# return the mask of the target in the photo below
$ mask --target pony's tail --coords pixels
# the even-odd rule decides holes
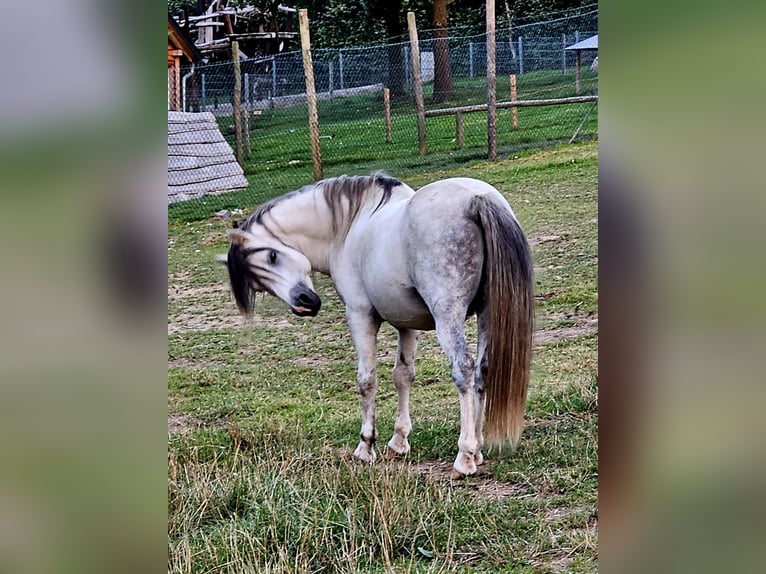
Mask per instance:
[[[533,263],[530,247],[522,230],[511,211],[503,204],[486,196],[477,196],[474,201],[477,222],[483,230],[485,249],[485,260],[482,280],[487,307],[482,312],[489,312],[489,329],[487,345],[488,370],[485,377],[486,404],[484,434],[488,444],[501,445],[510,441],[513,447],[517,445],[524,428],[524,417],[530,370],[532,342],[534,326],[534,292]]]

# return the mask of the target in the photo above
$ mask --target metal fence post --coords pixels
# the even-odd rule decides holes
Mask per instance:
[[[523,53],[523,37],[519,35],[518,42],[518,47],[519,69],[519,75],[524,74]]]
[[[562,74],[566,74],[566,49],[565,51],[566,45],[566,34],[562,32]]]
[[[343,53],[342,49],[339,49],[339,72],[340,80],[339,78],[340,88],[341,90],[344,89],[344,76],[343,57]]]
[[[579,31],[575,31],[575,43],[578,43],[580,40],[580,33]]]
[[[473,62],[474,50],[474,46],[473,42],[469,42],[469,77],[473,78],[474,76],[474,66]]]
[[[405,65],[405,82],[408,86],[412,84],[411,75],[411,69],[409,65]],[[404,62],[410,62],[409,47],[410,46],[406,45],[403,47],[404,51]]]
[[[331,60],[329,63],[329,88],[328,90],[330,94],[331,99],[332,98],[333,92],[333,79],[334,81],[333,74],[333,63]]]
[[[249,74],[245,72],[244,77],[244,98],[246,105],[249,105],[251,101],[250,98],[250,89]]]
[[[206,86],[205,73],[201,74],[201,96],[202,104],[200,105],[204,106],[205,105],[206,97]]]
[[[276,58],[272,58],[272,83],[270,97],[272,99],[277,96],[276,95]]]

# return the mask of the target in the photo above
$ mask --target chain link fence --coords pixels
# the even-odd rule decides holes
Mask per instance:
[[[427,154],[419,155],[417,112],[414,100],[410,42],[337,49],[312,50],[324,178],[347,174],[362,174],[381,169],[405,180],[408,173],[487,158],[487,112],[482,110],[462,115],[459,130],[454,115],[429,117],[426,123]],[[241,60],[242,167],[249,186],[219,195],[217,190],[203,194],[204,181],[194,182],[189,172],[195,161],[176,161],[180,171],[170,171],[172,152],[169,145],[169,188],[177,189],[169,199],[169,218],[177,220],[202,219],[221,209],[251,208],[268,199],[313,181],[304,71],[301,51]],[[581,51],[579,74],[576,69],[576,53],[564,48],[598,33],[598,15],[596,10],[575,16],[496,31],[497,102],[511,101],[511,75],[516,75],[516,100],[550,99],[597,93],[596,51]],[[598,136],[597,101],[573,104],[515,109],[517,128],[510,109],[497,109],[497,148],[499,160],[525,151]],[[452,93],[434,94],[436,38],[431,30],[418,32],[425,108],[429,110],[487,103],[486,34],[449,35],[448,52]],[[183,109],[189,112],[210,112],[229,146],[236,148],[233,103],[235,76],[233,62],[194,66],[183,71]],[[190,139],[184,153],[197,149],[205,156],[207,141],[187,131]],[[197,180],[214,175],[225,180],[229,174],[217,173],[207,154],[205,173]],[[384,88],[390,92],[390,130],[385,119]],[[174,141],[184,140],[181,132]]]

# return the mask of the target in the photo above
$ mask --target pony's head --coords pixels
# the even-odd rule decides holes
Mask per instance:
[[[297,316],[315,316],[320,310],[321,300],[315,291],[310,277],[311,267],[309,260],[300,252],[271,237],[239,229],[230,230],[231,245],[225,260],[229,273],[231,287],[237,304],[241,312],[248,314],[252,312],[254,295],[258,292],[267,292],[284,301]]]

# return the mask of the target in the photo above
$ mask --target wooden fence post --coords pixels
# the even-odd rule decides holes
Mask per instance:
[[[299,9],[299,20],[302,52],[305,76],[306,91],[309,123],[313,170],[313,177],[317,181],[323,178],[323,169],[321,155],[321,149],[317,103],[310,43],[309,26],[307,9]]]
[[[496,125],[496,86],[495,51],[496,47],[495,42],[495,4],[494,0],[486,0],[486,33],[487,55],[487,121],[488,161],[495,161],[497,158]]]
[[[414,12],[408,12],[407,17],[411,50],[411,58],[413,74],[413,85],[417,109],[418,134],[419,152],[421,156],[426,154],[426,137],[425,114],[424,101],[423,96],[418,37]]]
[[[383,91],[384,111],[385,125],[385,140],[387,143],[391,143],[392,139],[391,112],[390,111],[390,92],[389,88],[384,88]]]
[[[242,120],[241,115],[241,93],[242,87],[238,41],[232,39],[231,44],[231,49],[234,73],[234,89],[232,107],[233,105],[233,118],[235,129],[236,153],[236,157],[239,164],[244,167],[243,162]]]
[[[245,129],[244,137],[245,153],[247,158],[250,159],[251,155],[251,149],[250,116],[247,105],[246,105],[243,112],[244,127]]]
[[[464,145],[464,135],[463,116],[462,112],[458,112],[455,114],[456,136],[456,148],[462,149]]]
[[[511,101],[518,101],[517,92],[517,86],[516,75],[512,74],[510,77],[510,87],[511,93],[510,97]],[[512,117],[512,121],[513,129],[518,129],[518,107],[511,107]]]

